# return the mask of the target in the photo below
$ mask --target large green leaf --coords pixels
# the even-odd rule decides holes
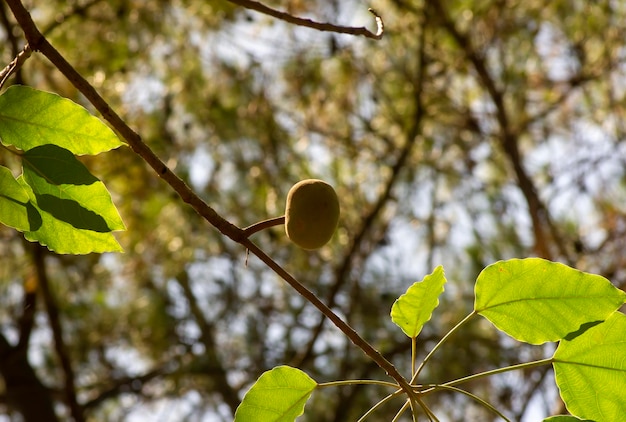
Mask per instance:
[[[60,254],[85,254],[95,252],[99,253],[108,252],[121,252],[122,248],[114,237],[110,232],[102,233],[90,230],[79,229],[66,222],[58,219],[38,206],[36,196],[22,175],[17,179],[20,184],[29,194],[30,201],[35,207],[41,216],[42,220],[41,227],[37,230],[24,232],[25,238],[30,241],[35,241],[47,247],[51,250]]]
[[[69,150],[77,155],[90,154],[97,154],[123,145],[113,131],[100,120],[92,115],[83,107],[71,101],[55,94],[41,91],[25,86],[16,85],[8,88],[0,97],[0,139],[4,145],[13,145],[22,150],[26,151],[38,146],[49,144],[54,144]]]
[[[35,207],[29,201],[29,197],[27,192],[18,182],[13,176],[11,171],[7,167],[0,166],[0,223],[7,225],[21,231],[27,231],[36,230],[40,227],[42,222],[41,217]]]
[[[559,415],[555,416],[549,417],[543,420],[542,422],[594,422],[594,421],[586,419],[581,419],[577,417],[568,415]]]
[[[533,344],[539,344],[550,341],[557,341],[578,330],[585,324],[605,319],[622,305],[626,299],[626,293],[616,288],[604,277],[579,271],[560,263],[551,262],[540,258],[530,258],[500,261],[485,268],[478,277],[475,288],[475,311],[484,316],[498,328],[516,339]]]
[[[553,357],[556,382],[568,410],[575,415],[597,421],[623,421],[626,414],[626,315],[616,311],[602,323],[589,329],[570,341],[561,341]]]
[[[305,405],[317,383],[306,374],[298,369],[286,366],[279,366],[263,374],[245,395],[235,414],[235,422],[293,422],[299,416],[303,414]]]
[[[24,178],[32,188],[36,198],[37,206],[57,219],[70,224],[77,229],[85,229],[103,233],[118,230],[125,230],[124,225],[118,213],[104,184],[91,174],[83,164],[70,152],[55,145],[45,145],[31,149],[23,154]]]
[[[417,337],[421,331],[424,325],[431,317],[432,313],[439,303],[439,296],[444,290],[444,285],[446,282],[443,267],[439,265],[431,274],[424,277],[422,281],[416,282],[407,289],[406,293],[400,296],[394,303],[391,310],[391,317],[393,322],[400,327],[407,336],[411,338]]]

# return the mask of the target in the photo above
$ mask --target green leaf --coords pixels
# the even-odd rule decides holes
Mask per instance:
[[[30,241],[36,241],[53,251],[60,254],[86,254],[94,252],[98,253],[109,252],[122,252],[123,250],[115,238],[111,233],[102,233],[90,230],[78,229],[70,224],[56,218],[48,212],[42,210],[37,203],[37,197],[22,175],[17,179],[20,184],[29,194],[30,201],[35,207],[41,216],[42,220],[42,224],[38,230],[28,231],[24,232],[25,238]]]
[[[616,288],[604,277],[579,271],[560,263],[551,262],[540,258],[529,258],[497,262],[485,268],[478,277],[475,288],[475,311],[489,320],[499,329],[518,340],[533,344],[539,344],[559,340],[581,329],[582,325],[597,321],[603,321],[626,301],[626,293]]]
[[[100,233],[126,229],[118,213],[104,184],[91,174],[83,164],[70,152],[55,145],[45,145],[31,149],[23,154],[24,178],[32,188],[35,195],[38,208],[47,212],[55,218],[70,224],[75,228],[95,231]]]
[[[27,231],[36,230],[40,227],[42,222],[41,217],[35,207],[29,201],[29,197],[26,191],[13,176],[10,170],[6,167],[0,166],[0,223],[14,228],[21,231]]]
[[[306,374],[298,369],[286,366],[279,366],[263,374],[245,395],[235,414],[235,422],[293,422],[299,416],[303,414],[305,405],[317,383]]]
[[[16,85],[8,88],[0,97],[0,139],[4,145],[13,145],[22,150],[26,151],[38,146],[49,144],[54,144],[66,149],[78,155],[89,154],[93,155],[119,147],[122,143],[112,130],[100,120],[92,115],[83,107],[71,101],[55,94],[41,91],[25,86]]]
[[[577,417],[568,415],[556,415],[558,416],[553,416],[545,419],[541,422],[594,422],[594,421],[586,419],[581,419]]]
[[[417,337],[421,331],[424,325],[431,318],[432,313],[439,303],[439,296],[444,290],[444,285],[446,282],[443,267],[439,265],[431,274],[424,277],[422,281],[416,282],[407,289],[406,293],[400,296],[394,303],[391,310],[391,318],[394,323],[399,326],[408,337],[413,338]]]
[[[589,329],[584,333],[570,341],[561,341],[553,357],[556,382],[568,410],[575,415],[597,421],[614,421],[623,420],[626,413],[626,315],[616,311],[602,323]]]

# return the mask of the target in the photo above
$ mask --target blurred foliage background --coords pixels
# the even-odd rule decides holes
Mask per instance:
[[[422,358],[442,335],[473,309],[473,282],[483,267],[501,258],[540,256],[605,276],[622,289],[626,288],[626,186],[625,182],[626,2],[607,0],[479,0],[267,1],[268,5],[295,15],[344,25],[376,27],[366,8],[373,6],[385,21],[386,34],[380,41],[293,26],[224,1],[54,0],[25,2],[35,21],[66,58],[87,78],[141,137],[218,212],[241,227],[282,214],[288,188],[302,178],[321,178],[335,186],[343,206],[340,226],[331,244],[314,253],[297,249],[278,227],[255,235],[254,241],[332,307],[404,373],[410,371],[410,342],[388,319],[392,303],[411,284],[443,263],[449,282],[441,304],[417,341]],[[385,378],[385,374],[264,265],[211,227],[190,209],[128,148],[83,160],[109,188],[129,230],[116,236],[127,252],[118,255],[58,256],[27,242],[17,231],[0,226],[0,404],[0,420],[29,420],[23,402],[48,404],[60,420],[109,421],[229,421],[245,391],[263,371],[280,364],[297,365],[319,382],[343,379]],[[454,336],[423,371],[422,382],[443,381],[488,369],[551,355],[555,345],[525,346],[503,336],[479,319],[465,331]],[[503,410],[512,420],[533,421],[562,410],[550,371],[546,368],[506,374],[471,385],[471,390]],[[316,390],[302,421],[354,421],[387,392],[369,386]],[[9,83],[20,83],[55,92],[90,106],[45,58],[35,54]],[[463,395],[444,393],[427,397],[429,405],[445,421],[487,421],[493,417]],[[5,2],[0,2],[0,60],[7,65],[26,43]],[[380,408],[372,420],[392,420],[400,402]],[[4,153],[0,162],[19,171]]]

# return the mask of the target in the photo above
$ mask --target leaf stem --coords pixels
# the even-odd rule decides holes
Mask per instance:
[[[425,365],[439,348],[442,346],[444,342],[462,326],[472,317],[478,313],[474,310],[449,331],[434,347],[428,354],[421,363],[417,370],[414,374],[411,380],[411,385],[416,381],[419,374],[421,372]]]
[[[482,378],[514,370],[527,369],[550,364],[554,362],[554,357],[513,365],[479,373],[468,376],[444,383],[444,384],[433,385],[432,387],[422,391],[421,394],[428,394],[440,388],[445,388],[454,386],[476,380]]]
[[[412,336],[411,341],[411,374],[415,374],[416,366],[416,356],[417,342],[417,338]]]
[[[503,414],[499,411],[492,405],[483,399],[465,390],[456,387],[444,385],[435,385],[433,389],[442,389],[454,391],[468,396],[490,410],[504,420],[510,422],[510,420]]]
[[[375,380],[338,380],[340,381],[335,381],[323,383],[320,383],[316,386],[319,388],[323,388],[339,386],[348,385],[376,385],[388,387],[396,389],[401,391],[400,387],[397,384],[385,381]]]
[[[402,407],[401,407],[392,420],[392,422],[397,422],[404,412],[408,409],[410,405],[410,401],[408,400],[407,400]]]
[[[253,224],[243,229],[244,232],[248,237],[262,230],[272,227],[285,224],[285,215],[261,221]]]
[[[382,399],[368,410],[365,414],[358,419],[357,422],[364,422],[366,418],[373,414],[375,411],[387,402],[392,399],[403,394],[403,390],[399,390]]]

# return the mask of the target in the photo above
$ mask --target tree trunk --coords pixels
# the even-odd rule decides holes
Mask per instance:
[[[21,413],[24,418],[25,422],[59,421],[54,411],[52,398],[50,392],[37,377],[27,358],[27,348],[18,348],[11,346],[4,336],[0,333],[0,373],[4,379],[6,390],[6,397],[8,405],[13,409]]]

